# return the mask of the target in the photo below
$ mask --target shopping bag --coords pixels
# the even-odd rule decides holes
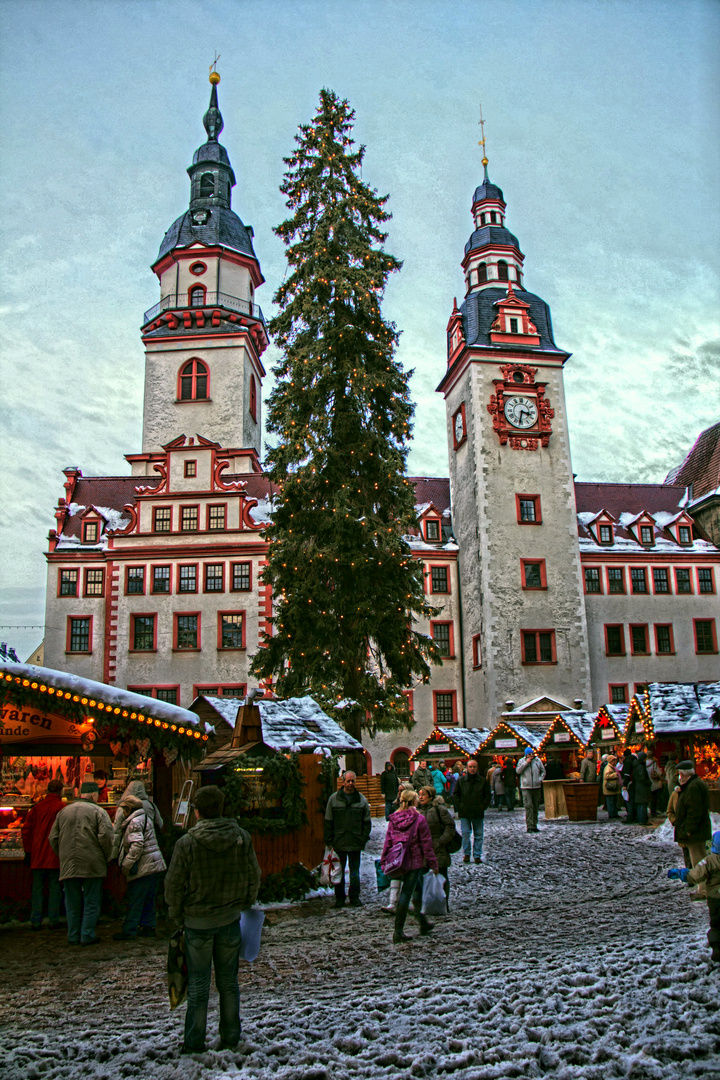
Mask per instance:
[[[265,918],[265,912],[255,908],[249,908],[241,912],[240,922],[241,934],[240,957],[248,962],[252,962],[258,957],[261,941],[261,933]]]
[[[323,859],[320,880],[321,886],[329,886],[339,884],[342,879],[342,870],[339,858],[333,849],[328,847],[325,851]]]
[[[375,859],[374,861],[375,865],[378,893],[390,887],[392,879],[385,874],[382,869],[380,863],[380,859]]]
[[[425,876],[423,885],[421,910],[424,915],[443,915],[447,914],[447,905],[444,887],[444,879],[438,874],[428,872]]]
[[[185,950],[184,931],[180,928],[172,936],[169,943],[167,965],[168,992],[171,1009],[175,1009],[187,999],[188,979],[188,971]]]

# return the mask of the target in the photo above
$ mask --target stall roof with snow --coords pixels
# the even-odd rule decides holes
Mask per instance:
[[[475,753],[490,733],[489,729],[438,727],[425,739],[411,756],[411,760],[417,761],[427,755],[446,754],[450,756],[460,754],[464,756],[469,756]]]
[[[542,753],[550,747],[561,749],[569,744],[574,744],[584,749],[588,746],[591,734],[595,725],[596,717],[594,713],[580,710],[570,710],[558,714],[552,722],[543,738],[539,748]]]
[[[625,740],[631,741],[641,737],[645,740],[702,733],[714,733],[720,738],[720,682],[706,683],[650,683],[646,694],[636,695],[631,702],[625,728]]]
[[[538,722],[531,727],[519,721],[504,719],[497,724],[488,735],[478,749],[478,753],[493,754],[497,753],[514,755],[522,751],[528,746],[537,752],[550,725],[550,721]]]
[[[599,710],[589,738],[589,745],[601,745],[619,741],[623,741],[623,735],[629,710],[629,704],[603,704]]]

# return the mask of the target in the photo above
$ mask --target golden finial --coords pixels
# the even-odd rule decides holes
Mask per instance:
[[[213,62],[210,66],[209,80],[211,84],[216,85],[221,81],[220,76],[216,69],[217,63],[221,55],[216,53],[215,58]]]
[[[480,115],[479,126],[481,126],[482,137],[477,144],[482,147],[483,153],[482,162],[485,172],[485,176],[487,179],[487,173],[488,159],[486,155],[485,148],[486,140],[484,130],[484,119],[482,113],[482,107],[480,103]]]

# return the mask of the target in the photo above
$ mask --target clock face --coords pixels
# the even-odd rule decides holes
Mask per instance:
[[[455,417],[454,426],[455,424],[455,440],[459,443],[464,437],[464,426],[462,412],[458,412]]]
[[[529,429],[536,424],[538,417],[538,411],[535,399],[528,396],[513,396],[506,399],[504,407],[505,416],[509,423],[520,429]]]

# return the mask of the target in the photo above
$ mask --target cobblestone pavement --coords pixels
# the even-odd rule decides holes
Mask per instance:
[[[707,907],[691,901],[688,888],[666,878],[666,868],[679,864],[679,850],[648,835],[648,830],[615,823],[542,822],[539,835],[527,835],[522,814],[490,812],[486,819],[485,863],[464,865],[454,856],[450,914],[437,920],[434,933],[407,946],[391,946],[392,919],[381,913],[372,864],[382,845],[385,824],[377,821],[363,861],[363,909],[334,911],[329,897],[270,910],[259,961],[240,967],[245,1039],[242,1049],[179,1057],[184,1008],[169,1013],[164,980],[165,941],[112,942],[117,923],[98,927],[104,943],[91,949],[67,948],[62,934],[21,929],[0,931],[0,1040],[5,1080],[110,1080],[126,1077],[218,1080],[230,1076],[303,1080],[451,1077],[455,1080],[502,1080],[514,1077],[552,1077],[558,1080],[720,1078],[720,965],[711,964],[706,943]],[[217,1045],[217,999],[212,991],[208,1046]]]

